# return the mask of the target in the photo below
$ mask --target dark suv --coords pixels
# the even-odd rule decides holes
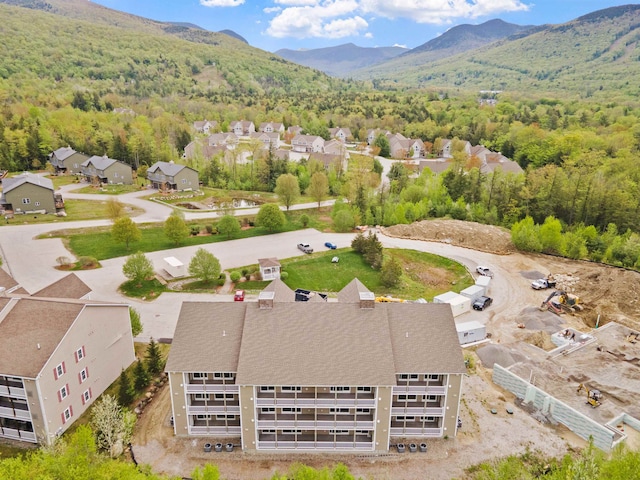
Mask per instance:
[[[484,296],[480,297],[474,301],[473,305],[473,309],[478,310],[484,310],[484,309],[492,304],[492,298]]]

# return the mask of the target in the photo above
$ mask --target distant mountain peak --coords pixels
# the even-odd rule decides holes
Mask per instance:
[[[228,29],[225,29],[218,32],[229,36],[241,41],[247,44],[249,44],[249,42],[243,37],[237,33],[233,31]]]

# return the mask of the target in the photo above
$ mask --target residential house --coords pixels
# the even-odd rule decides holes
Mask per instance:
[[[0,299],[0,421],[0,437],[32,443],[50,444],[74,423],[119,375],[122,368],[127,368],[135,360],[128,305],[69,299],[39,298],[13,294]]]
[[[346,161],[344,156],[335,154],[323,153],[319,153],[311,153],[308,160],[310,161],[314,160],[322,163],[327,172],[332,167],[339,172],[345,171],[346,167]]]
[[[183,302],[166,367],[169,376],[175,434],[181,436],[228,438],[239,443],[243,451],[330,452],[341,451],[385,453],[393,443],[409,438],[452,438],[456,435],[462,382],[466,370],[450,306],[446,304],[376,303],[373,293],[356,279],[339,291],[337,302],[295,302],[295,293],[279,280],[275,280],[259,294],[258,302]]]
[[[217,133],[209,135],[207,139],[209,146],[225,146],[229,149],[235,149],[239,142],[239,137],[234,133]]]
[[[253,122],[249,121],[232,121],[229,125],[229,131],[234,133],[239,136],[247,136],[254,132],[255,132],[255,126]]]
[[[279,133],[275,132],[254,132],[249,135],[250,139],[254,139],[259,141],[263,143],[263,148],[267,150],[270,148],[278,149],[280,146],[280,137]]]
[[[209,134],[213,130],[217,129],[218,123],[215,121],[210,121],[206,120],[200,121],[194,121],[193,126],[194,130],[199,133]]]
[[[500,153],[493,152],[482,145],[478,145],[471,148],[470,153],[470,157],[475,158],[480,162],[480,169],[481,173],[490,173],[499,168],[506,173],[507,172],[516,173],[523,173],[523,170],[517,162],[511,160]]]
[[[69,174],[79,174],[81,171],[81,164],[89,158],[89,156],[82,153],[77,152],[69,146],[63,147],[56,150],[49,155],[49,160],[52,166],[54,167],[56,175]]]
[[[368,145],[372,145],[379,134],[383,134],[386,136],[392,135],[391,134],[388,130],[374,129],[369,129],[367,132],[367,143]]]
[[[348,158],[349,156],[348,152],[345,146],[341,141],[334,139],[325,142],[322,151],[325,153],[339,155],[343,156]]]
[[[57,281],[32,294],[33,297],[40,297],[62,299],[89,299],[92,291],[89,286],[84,283],[76,274],[71,273]]]
[[[437,151],[438,156],[445,158],[453,158],[454,149],[456,146],[454,140],[445,139],[441,139],[440,148],[438,152]],[[457,140],[457,142],[463,142],[456,148],[460,148],[460,150],[467,155],[471,155],[471,146],[470,142]]]
[[[42,176],[29,173],[25,173],[17,176],[2,179],[3,189],[0,199],[0,204],[4,210],[12,211],[15,213],[32,213],[36,212],[55,213],[57,208],[61,208],[64,206],[61,196],[55,194],[53,184],[51,180]]]
[[[408,158],[419,158],[424,157],[425,153],[424,148],[424,144],[421,139],[416,139],[400,138],[397,136],[391,136],[389,143],[390,145],[390,153],[391,157],[403,159]]]
[[[190,160],[199,159],[209,160],[218,154],[226,152],[228,148],[227,145],[222,144],[213,146],[205,143],[204,146],[200,140],[194,140],[188,144],[185,148],[182,158]]]
[[[124,184],[129,185],[133,184],[133,172],[131,166],[118,160],[112,159],[105,155],[103,156],[93,156],[81,164],[81,173],[89,183],[96,181],[101,184]]]
[[[338,127],[334,128],[330,128],[329,130],[331,138],[337,139],[343,143],[353,138],[352,134],[349,128],[343,128]]]
[[[0,297],[4,296],[11,293],[23,294],[28,295],[28,292],[22,287],[19,284],[11,275],[1,268],[0,269]]]
[[[322,137],[318,136],[310,135],[296,135],[292,140],[292,150],[295,152],[303,152],[307,153],[316,152],[322,152],[324,147],[325,141]]]
[[[443,158],[439,158],[437,159],[423,159],[419,161],[417,168],[417,173],[421,174],[424,169],[426,168],[430,169],[433,173],[437,175],[443,173],[454,163]]]
[[[270,258],[264,258],[258,260],[259,267],[262,280],[268,281],[280,278],[281,265],[277,258],[272,257]]]
[[[192,168],[172,162],[157,162],[147,169],[147,180],[152,183],[152,188],[164,190],[175,190],[179,191],[195,189],[199,188],[198,172]]]
[[[300,126],[296,125],[292,126],[289,126],[286,131],[287,134],[292,134],[290,135],[294,136],[302,134],[303,130],[304,129]]]
[[[282,136],[285,132],[284,124],[275,122],[264,122],[260,124],[259,129],[260,132],[269,133],[277,133]]]

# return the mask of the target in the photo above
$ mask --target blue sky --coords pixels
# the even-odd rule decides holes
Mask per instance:
[[[603,0],[89,0],[110,8],[157,20],[190,22],[212,31],[230,29],[241,35],[253,46],[269,51],[275,51],[281,48],[302,49],[329,47],[351,42],[363,47],[400,45],[413,48],[433,39],[453,26],[461,24],[478,24],[496,18],[520,25],[534,25],[563,23],[590,12],[631,2]]]

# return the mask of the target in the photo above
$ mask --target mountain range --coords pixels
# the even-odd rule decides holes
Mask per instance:
[[[120,12],[83,0],[0,0],[5,27],[0,30],[0,36],[5,52],[0,55],[0,77],[6,78],[21,69],[36,71],[40,61],[44,75],[50,74],[52,42],[68,41],[61,48],[64,52],[61,62],[70,64],[76,81],[84,70],[95,76],[99,64],[99,76],[127,77],[131,61],[110,43],[124,37],[139,39],[135,54],[155,63],[159,54],[171,51],[185,81],[190,74],[200,88],[222,86],[245,92],[310,88],[317,91],[337,86],[339,81],[322,75],[319,71],[372,83],[375,88],[412,88],[421,87],[468,90],[508,90],[540,96],[562,94],[637,97],[640,93],[638,85],[632,79],[640,75],[640,5],[632,4],[600,10],[560,25],[520,26],[493,19],[480,25],[459,25],[438,37],[410,50],[399,47],[363,48],[351,44],[305,51],[280,50],[274,54],[248,45],[244,39],[233,31],[209,32],[191,24],[160,22]],[[80,61],[71,57],[87,55],[86,43],[75,39],[78,28],[87,30],[94,57]],[[26,59],[7,54],[12,48],[28,52],[31,65],[25,65]],[[57,76],[64,75],[64,68],[56,63]],[[77,69],[78,65],[95,65],[92,69]],[[112,71],[118,63],[124,64],[119,71]]]

